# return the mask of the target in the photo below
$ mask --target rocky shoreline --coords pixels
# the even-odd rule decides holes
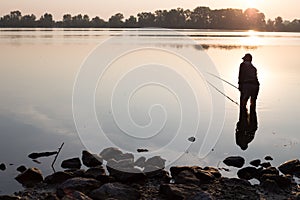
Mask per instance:
[[[121,152],[118,148],[107,148],[97,155],[84,150],[80,158],[72,158],[62,161],[61,166],[66,170],[57,172],[43,178],[42,172],[36,168],[26,168],[23,166],[19,169],[20,173],[15,179],[25,187],[24,191],[17,192],[13,195],[4,195],[0,196],[0,200],[30,199],[43,199],[54,200],[58,199],[69,200],[79,199],[84,200],[88,200],[93,199],[97,200],[108,199],[133,200],[138,199],[155,199],[159,200],[168,199],[174,200],[181,199],[203,199],[207,200],[214,199],[245,199],[249,200],[254,199],[300,199],[300,189],[298,184],[294,181],[294,177],[300,177],[300,161],[296,159],[285,162],[276,168],[272,166],[269,161],[273,159],[269,156],[265,157],[266,162],[261,163],[259,159],[251,161],[249,166],[244,167],[245,161],[241,156],[231,156],[226,158],[223,163],[231,167],[240,168],[237,173],[238,178],[233,178],[223,177],[218,168],[212,167],[188,166],[172,166],[169,171],[165,170],[165,160],[158,156],[150,158],[141,157],[135,160],[133,154]],[[259,183],[253,185],[248,181],[255,178]],[[82,169],[83,164],[86,169]]]

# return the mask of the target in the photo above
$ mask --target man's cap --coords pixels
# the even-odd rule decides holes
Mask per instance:
[[[245,55],[242,59],[246,61],[252,61],[252,55],[249,53],[245,54]]]

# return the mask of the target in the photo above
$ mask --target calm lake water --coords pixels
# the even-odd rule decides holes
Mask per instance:
[[[0,163],[5,163],[8,169],[0,172],[0,194],[11,193],[22,188],[13,178],[18,174],[16,168],[21,165],[40,168],[45,175],[52,172],[51,165],[53,157],[39,159],[41,165],[32,161],[27,157],[30,152],[55,151],[64,141],[65,145],[54,167],[59,171],[61,161],[66,158],[80,156],[82,149],[88,148],[93,151],[98,151],[113,144],[127,151],[136,153],[136,148],[145,148],[164,157],[170,165],[178,164],[226,167],[220,161],[230,155],[239,155],[245,157],[247,165],[252,159],[261,158],[270,155],[275,159],[271,162],[275,166],[289,159],[299,158],[300,146],[299,123],[300,107],[298,103],[300,99],[300,70],[298,60],[300,49],[300,33],[270,33],[249,31],[245,32],[235,31],[180,30],[172,31],[153,29],[139,30],[111,29],[0,29],[0,58],[1,64],[0,93],[1,97],[0,106]],[[214,73],[237,86],[238,69],[244,54],[250,52],[253,56],[253,63],[256,67],[261,85],[257,103],[258,128],[252,141],[244,151],[236,144],[235,131],[239,116],[239,107],[210,86],[206,80],[218,88],[235,101],[239,101],[239,91],[233,87],[206,73]],[[93,88],[89,88],[87,83],[78,81],[89,61],[88,56],[97,51],[97,46],[103,53],[95,62],[101,67],[106,58],[117,56],[97,81]],[[208,69],[206,65],[200,69],[201,76],[193,69],[185,66],[190,64],[179,56],[186,54],[197,60],[206,59],[204,63],[214,67]],[[95,111],[96,120],[85,114],[85,107],[80,105],[90,102]],[[72,112],[72,93],[81,87],[84,92],[79,100],[73,97],[73,108],[78,109]],[[93,120],[98,122],[106,134],[104,138],[93,126]],[[141,49],[118,55],[120,49],[130,49],[132,45]],[[222,174],[235,177],[235,169]],[[197,139],[193,144],[186,139],[194,135]],[[83,99],[89,94],[95,95],[92,101]],[[74,122],[73,115],[81,122],[76,121],[77,129]],[[187,95],[196,95],[195,101]],[[147,45],[158,48],[146,49]],[[194,92],[187,92],[192,88]]]

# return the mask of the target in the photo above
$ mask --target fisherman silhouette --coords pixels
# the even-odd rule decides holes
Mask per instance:
[[[236,134],[235,132],[236,139],[236,143],[242,150],[246,150],[248,148],[248,144],[254,139],[255,133],[258,127],[257,124],[257,115],[255,111],[250,112],[250,114],[248,114],[246,110],[240,110],[240,112],[239,121],[237,122],[236,129]]]
[[[259,90],[259,82],[257,76],[257,69],[253,66],[252,61],[252,55],[248,53],[242,58],[243,62],[240,64],[238,81],[239,87],[240,93],[241,91],[240,100],[240,110],[242,111],[247,110],[246,107],[247,103],[250,97],[250,112],[252,111],[256,111],[256,101]]]
[[[248,145],[254,138],[257,127],[256,101],[258,95],[259,89],[259,82],[257,76],[257,69],[253,66],[252,61],[252,55],[248,53],[243,57],[243,61],[240,65],[239,72],[239,80],[240,100],[240,111],[239,120],[236,127],[236,144],[241,147],[242,150],[246,150],[248,147]],[[248,114],[246,106],[250,97],[250,114]]]

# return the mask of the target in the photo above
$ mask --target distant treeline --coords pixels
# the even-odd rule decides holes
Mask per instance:
[[[198,7],[193,10],[185,10],[181,8],[166,10],[158,10],[153,13],[151,12],[142,12],[137,14],[137,16],[131,16],[125,20],[123,13],[118,13],[110,17],[108,21],[106,21],[97,16],[91,19],[88,15],[84,15],[80,14],[73,16],[70,14],[64,14],[62,21],[54,21],[52,14],[46,13],[38,19],[34,14],[22,16],[21,11],[13,11],[6,15],[0,18],[0,27],[34,27],[57,28],[129,28],[152,27],[170,28],[205,29],[217,29],[240,30],[274,31],[287,31],[300,32],[300,20],[296,19],[292,21],[283,20],[282,17],[278,17],[273,20],[270,19],[266,20],[265,15],[255,8],[249,8],[244,11],[240,9],[234,9],[230,8],[226,9],[218,9],[212,10],[208,7]]]

